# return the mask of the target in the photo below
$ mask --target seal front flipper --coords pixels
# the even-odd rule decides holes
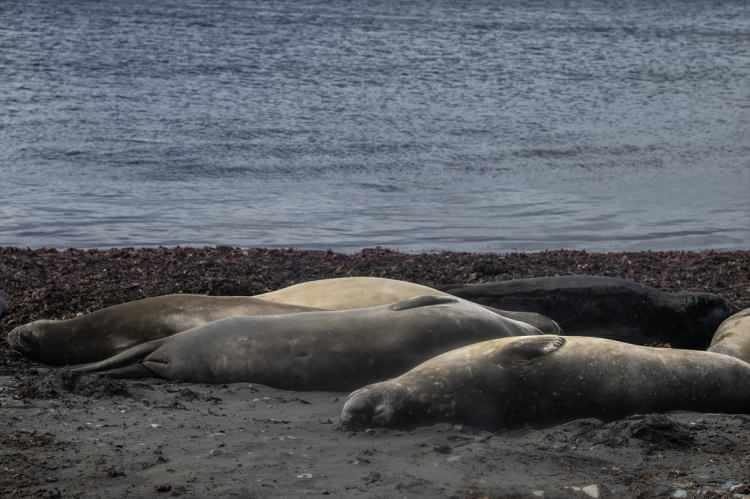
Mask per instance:
[[[495,362],[502,367],[510,367],[527,363],[555,352],[564,346],[566,342],[565,338],[561,336],[544,335],[542,336],[531,336],[514,338],[510,344],[505,344],[495,352]]]
[[[390,309],[394,311],[400,311],[423,307],[444,304],[458,303],[458,299],[453,297],[425,295],[398,302],[390,306]]]
[[[104,360],[88,364],[81,365],[70,370],[75,374],[99,373],[119,371],[132,365],[141,365],[140,361],[156,350],[165,343],[167,338],[161,338],[134,346]],[[129,376],[117,376],[120,377],[131,377]],[[122,372],[132,372],[123,370]],[[145,377],[142,375],[135,377]]]

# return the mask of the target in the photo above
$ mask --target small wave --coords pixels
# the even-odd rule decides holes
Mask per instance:
[[[401,187],[397,185],[393,184],[385,184],[365,182],[360,182],[355,184],[355,185],[364,189],[373,190],[383,193],[403,192],[406,190]]]

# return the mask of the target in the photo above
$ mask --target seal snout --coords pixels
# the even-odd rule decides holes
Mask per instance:
[[[350,395],[342,410],[340,419],[343,426],[355,428],[375,425],[376,426],[387,426],[393,423],[396,413],[393,398],[388,396],[380,387],[375,386],[373,387],[368,387],[358,390]]]
[[[32,323],[17,327],[10,332],[7,337],[7,341],[11,348],[27,357],[34,359],[38,359],[40,354],[40,344],[38,339],[35,334],[34,324]]]

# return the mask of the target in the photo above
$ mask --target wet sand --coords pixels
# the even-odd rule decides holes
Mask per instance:
[[[502,497],[731,497],[750,493],[750,416],[685,413],[634,416],[620,421],[578,420],[545,429],[530,428],[494,433],[445,424],[405,430],[345,431],[338,426],[338,416],[345,394],[283,391],[245,383],[226,385],[173,384],[156,380],[122,381],[91,377],[74,382],[66,373],[27,361],[0,345],[0,497]],[[230,248],[120,249],[105,251],[0,249],[0,286],[10,297],[8,314],[0,320],[2,337],[15,326],[38,318],[65,318],[121,302],[168,293],[256,294],[307,280],[350,275],[367,275],[404,279],[436,287],[513,278],[577,273],[624,277],[658,288],[716,292],[742,308],[750,306],[750,252],[689,252],[595,253],[564,251],[501,255],[459,253],[405,254],[374,248],[351,255],[290,250],[247,250]]]

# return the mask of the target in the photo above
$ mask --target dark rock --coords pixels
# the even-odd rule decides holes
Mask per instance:
[[[7,313],[9,305],[9,297],[4,291],[0,290],[0,318],[1,318]]]

